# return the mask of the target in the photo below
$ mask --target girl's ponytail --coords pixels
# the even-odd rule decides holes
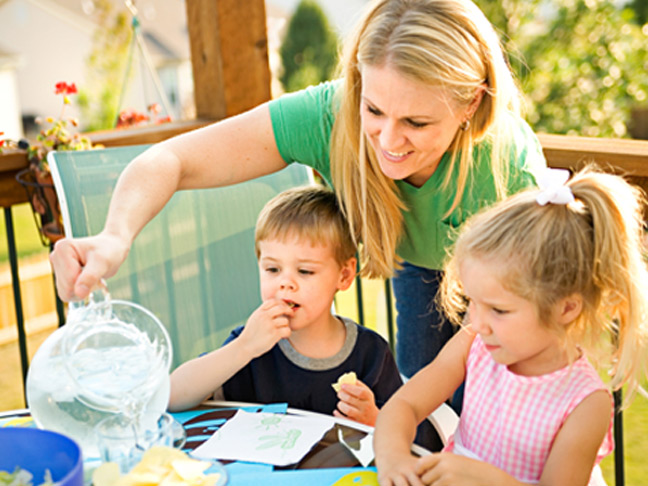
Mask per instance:
[[[628,400],[639,384],[642,374],[646,372],[646,350],[648,346],[648,275],[643,254],[643,243],[644,227],[642,210],[645,199],[641,191],[618,176],[585,169],[574,176],[568,184],[577,202],[583,203],[585,217],[591,218],[593,242],[592,283],[598,290],[599,302],[586,307],[590,337],[595,339],[605,330],[612,331],[615,343],[613,347],[611,385],[614,390],[628,384]]]

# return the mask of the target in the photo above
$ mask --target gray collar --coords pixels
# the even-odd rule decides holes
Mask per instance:
[[[346,336],[345,341],[340,351],[331,357],[323,358],[312,358],[304,356],[297,351],[287,339],[281,339],[278,344],[280,349],[289,361],[300,367],[308,370],[321,371],[335,368],[345,361],[350,355],[354,348],[357,338],[358,333],[357,326],[352,320],[339,316],[335,316],[342,321],[346,329]]]

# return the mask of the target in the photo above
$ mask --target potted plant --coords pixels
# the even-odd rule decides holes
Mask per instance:
[[[65,118],[65,108],[71,103],[70,96],[77,93],[77,86],[73,83],[60,82],[55,85],[55,94],[62,96],[62,108],[58,118],[49,117],[44,121],[37,119],[37,123],[45,126],[37,136],[34,144],[26,140],[14,141],[0,138],[0,153],[4,147],[26,150],[29,163],[28,167],[17,174],[16,179],[26,189],[43,244],[47,246],[64,237],[63,225],[59,206],[47,160],[48,153],[52,151],[76,150],[88,150],[104,147],[93,143],[88,137],[73,130],[79,125],[74,117]],[[125,129],[149,123],[160,124],[170,122],[171,116],[160,116],[161,108],[159,104],[153,103],[147,107],[147,113],[141,113],[132,109],[124,109],[119,114],[115,129]]]
[[[62,108],[58,118],[48,117],[44,122],[37,119],[37,122],[45,126],[38,135],[34,143],[22,140],[15,145],[19,148],[26,149],[29,166],[17,174],[16,178],[26,189],[43,244],[48,246],[64,236],[60,210],[47,160],[47,154],[54,150],[87,150],[101,147],[93,144],[89,138],[74,131],[78,124],[77,119],[65,117],[65,107],[71,103],[69,96],[78,93],[75,83],[58,82],[55,86],[55,94],[62,96]],[[8,141],[2,141],[9,145]]]

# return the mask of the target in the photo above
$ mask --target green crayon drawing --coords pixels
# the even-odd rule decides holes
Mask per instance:
[[[297,440],[302,435],[302,431],[298,429],[292,429],[285,431],[280,431],[276,434],[263,436],[259,437],[260,444],[255,448],[258,450],[273,448],[278,447],[285,450],[294,448]]]
[[[269,430],[271,427],[275,427],[277,426],[281,423],[282,419],[279,415],[270,415],[272,416],[267,416],[261,419],[260,423],[261,424],[256,427],[259,428],[265,428],[265,430]]]

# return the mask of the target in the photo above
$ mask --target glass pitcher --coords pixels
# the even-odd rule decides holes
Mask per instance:
[[[97,423],[107,417],[118,414],[133,418],[144,413],[161,415],[166,409],[169,397],[169,373],[172,356],[172,347],[167,331],[157,317],[146,309],[132,302],[111,300],[107,290],[101,289],[93,292],[84,304],[71,304],[66,325],[53,332],[37,351],[28,370],[26,390],[30,413],[39,427],[53,430],[66,434],[78,442],[86,459],[99,457],[94,428]]]

